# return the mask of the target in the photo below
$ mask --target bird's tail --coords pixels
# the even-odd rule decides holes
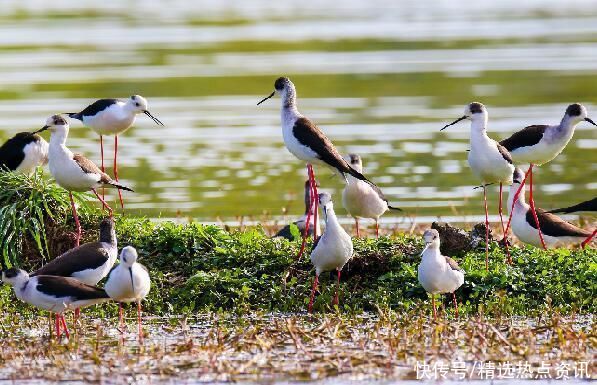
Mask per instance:
[[[62,113],[65,115],[69,116],[71,118],[79,120],[82,120],[82,117],[80,113]]]
[[[130,191],[130,192],[134,192],[134,190],[128,187],[124,186],[113,180],[109,182],[108,183],[108,184],[121,190]]]
[[[396,207],[394,207],[388,204],[388,209],[393,210],[400,211],[404,211],[400,208]]]

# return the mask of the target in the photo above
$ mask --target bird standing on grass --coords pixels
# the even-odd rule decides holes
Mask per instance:
[[[359,218],[370,218],[375,220],[377,238],[379,238],[379,217],[383,215],[389,209],[402,211],[402,209],[390,206],[382,191],[376,186],[354,177],[351,175],[347,175],[347,183],[344,188],[342,195],[342,199],[343,205],[350,215],[355,219],[356,233],[357,237],[360,237],[359,228]],[[362,173],[363,166],[361,157],[356,154],[349,154],[350,165],[358,172]]]
[[[418,279],[423,288],[432,295],[433,317],[437,320],[437,315],[435,301],[435,294],[451,293],[456,313],[456,317],[458,317],[458,307],[455,292],[464,282],[464,277],[465,273],[452,258],[442,255],[440,249],[440,239],[438,230],[433,229],[429,229],[425,231],[423,236],[426,246],[422,253],[422,260],[418,267]]]
[[[55,330],[58,338],[61,334],[60,328],[62,327],[68,339],[70,336],[63,314],[66,310],[75,310],[83,307],[105,302],[111,300],[103,289],[85,284],[74,278],[43,275],[32,277],[23,270],[12,268],[2,272],[2,282],[12,286],[18,299],[29,304],[56,314]]]
[[[311,314],[316,291],[318,286],[319,275],[323,272],[337,270],[337,285],[333,305],[337,305],[341,271],[343,267],[353,255],[353,246],[352,239],[340,225],[335,214],[330,193],[319,193],[319,203],[321,206],[324,217],[325,225],[325,230],[321,237],[315,241],[310,258],[316,270],[309,302],[308,310]]]
[[[122,303],[137,302],[138,334],[139,341],[143,340],[141,320],[141,301],[148,295],[151,286],[151,282],[148,271],[144,266],[137,262],[138,255],[136,249],[130,245],[122,249],[120,256],[120,262],[110,273],[107,281],[105,285],[105,290],[111,298],[119,303],[119,324],[122,332],[124,325]]]
[[[533,245],[537,247],[556,247],[562,245],[566,245],[582,243],[592,235],[591,232],[580,228],[560,218],[556,215],[539,208],[533,209],[525,200],[525,190],[523,182],[524,178],[522,171],[516,167],[513,178],[514,182],[510,188],[510,192],[508,202],[508,207],[512,207],[510,215],[512,218],[512,230],[515,236],[522,242]],[[542,236],[537,230],[537,222],[542,230]],[[535,215],[539,221],[535,221]]]
[[[48,118],[45,126],[36,132],[37,133],[47,130],[51,132],[49,151],[49,165],[50,171],[57,184],[69,191],[69,196],[77,230],[76,242],[76,246],[79,246],[81,234],[81,228],[74,201],[72,191],[77,191],[81,192],[91,190],[109,212],[112,217],[112,210],[104,200],[97,193],[96,188],[104,186],[114,187],[120,190],[133,191],[133,190],[120,184],[103,172],[91,161],[80,154],[73,154],[66,145],[66,141],[69,131],[69,126],[65,119],[59,115],[55,115]]]
[[[306,162],[309,180],[311,181],[312,200],[311,205],[315,205],[314,213],[317,217],[318,210],[317,189],[312,165],[316,164],[326,166],[339,173],[346,182],[346,175],[351,175],[360,180],[368,181],[366,177],[356,170],[341,156],[332,143],[318,126],[298,111],[297,104],[296,90],[294,84],[286,77],[280,77],[275,81],[274,90],[271,94],[257,103],[258,105],[271,98],[277,93],[281,96],[281,118],[283,137],[287,149],[297,158]],[[304,250],[308,229],[308,225],[303,234],[303,241],[297,258],[301,257]],[[317,239],[317,233],[313,237]]]
[[[71,118],[79,120],[84,124],[94,130],[100,137],[101,167],[101,171],[105,172],[104,164],[103,135],[115,135],[115,141],[113,170],[115,180],[118,181],[117,157],[118,149],[118,135],[123,133],[131,127],[134,123],[137,115],[142,113],[148,116],[158,125],[165,126],[162,122],[151,114],[148,109],[148,103],[146,99],[139,95],[133,95],[125,101],[114,99],[99,99],[81,111],[76,113],[65,113]],[[121,207],[124,207],[121,191],[118,191]]]
[[[489,226],[486,185],[495,183],[499,183],[500,187],[499,198],[499,212],[504,239],[506,236],[506,227],[503,220],[502,211],[502,192],[504,183],[508,185],[512,184],[512,175],[514,167],[511,155],[506,148],[494,140],[488,137],[487,132],[488,114],[484,105],[480,103],[475,102],[468,104],[465,108],[464,115],[453,122],[443,127],[442,130],[465,119],[471,119],[470,140],[470,150],[468,156],[468,162],[471,169],[475,175],[481,180],[482,184],[484,201],[486,234],[485,257],[486,270],[488,270],[489,240]],[[507,242],[505,243],[509,263],[511,260]]]
[[[22,132],[7,140],[0,148],[0,171],[14,171],[25,174],[31,174],[37,166],[42,166],[46,164],[48,160],[48,143],[40,136],[34,133],[26,132]]]
[[[534,125],[528,126],[500,142],[511,154],[516,164],[529,163],[529,167],[512,201],[516,203],[528,176],[530,189],[529,200],[531,211],[542,247],[546,247],[538,217],[536,213],[533,192],[533,167],[542,165],[552,160],[562,152],[574,134],[576,125],[582,121],[586,121],[597,126],[595,122],[587,117],[586,108],[580,104],[576,103],[568,106],[560,123],[556,125]],[[514,210],[510,207],[511,214],[506,229],[508,231]]]

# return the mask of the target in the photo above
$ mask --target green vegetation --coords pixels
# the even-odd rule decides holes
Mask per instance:
[[[222,310],[240,312],[255,310],[294,312],[304,311],[314,272],[306,254],[300,261],[294,261],[300,243],[268,238],[261,227],[229,232],[219,227],[193,223],[153,222],[148,219],[120,216],[116,218],[119,245],[134,245],[139,251],[142,261],[151,271],[154,286],[145,307],[155,314],[187,313]],[[545,251],[532,248],[514,248],[512,252],[515,264],[511,266],[505,265],[503,253],[494,243],[491,248],[490,272],[485,272],[483,250],[475,251],[456,257],[467,273],[465,284],[457,293],[461,313],[497,315],[537,315],[549,308],[566,313],[596,311],[597,253],[593,250],[570,250],[564,249]],[[343,270],[339,311],[351,313],[387,308],[403,311],[412,311],[429,299],[418,283],[416,270],[422,248],[420,237],[401,235],[376,239],[355,239],[355,256]],[[70,215],[70,207],[64,193],[37,174],[30,178],[6,173],[2,175],[2,182],[14,186],[12,197],[2,200],[1,213],[13,210],[11,215],[3,216],[3,229],[15,229],[10,239],[3,239],[8,251],[16,250],[4,263],[16,264],[30,271],[44,261],[42,257],[47,250],[58,250],[47,246],[55,236],[63,240],[72,230],[72,224],[63,220]],[[82,222],[85,229],[84,241],[97,238],[97,225],[101,217],[98,205],[88,205],[82,212]],[[334,311],[330,305],[335,289],[334,280],[323,273],[321,291],[315,302],[316,311]],[[5,286],[0,297],[3,305],[8,304],[12,295]],[[18,229],[24,229],[25,239],[17,237]],[[17,250],[29,250],[25,257]],[[52,229],[52,235],[43,232]]]

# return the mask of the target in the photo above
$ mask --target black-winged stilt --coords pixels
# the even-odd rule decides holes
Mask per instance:
[[[506,238],[506,228],[503,220],[502,207],[502,198],[503,184],[511,185],[512,181],[512,175],[514,168],[512,157],[506,148],[496,141],[490,138],[487,134],[488,113],[486,108],[482,103],[474,102],[465,106],[464,115],[453,122],[443,127],[442,130],[465,119],[471,119],[470,140],[470,150],[468,154],[468,162],[470,167],[473,172],[482,182],[485,213],[486,236],[485,255],[486,269],[488,269],[489,239],[489,226],[486,185],[495,183],[499,183],[500,187],[499,194],[499,214],[504,238]],[[507,242],[505,243],[509,263],[511,260]]]
[[[77,191],[81,192],[91,190],[107,209],[112,217],[112,210],[106,202],[97,194],[96,188],[104,186],[108,186],[129,191],[133,190],[120,184],[103,172],[91,161],[80,154],[73,154],[66,146],[66,140],[68,136],[69,126],[65,119],[59,115],[55,115],[48,118],[44,127],[37,131],[37,133],[41,132],[45,130],[50,130],[51,134],[49,148],[49,169],[57,184],[69,191],[69,195],[77,230],[76,246],[79,246],[81,232],[81,228],[73,198],[72,191]]]
[[[517,194],[519,194],[528,176],[529,179],[529,199],[530,205],[542,246],[546,248],[538,218],[535,214],[535,207],[533,195],[533,167],[541,165],[550,161],[560,154],[573,136],[576,125],[583,120],[597,126],[595,122],[587,117],[587,112],[585,107],[580,104],[576,103],[568,106],[560,123],[556,125],[534,125],[528,126],[500,142],[512,155],[513,159],[517,164],[524,163],[529,163],[529,167],[523,179]],[[511,214],[505,231],[507,231],[512,220]]]
[[[508,201],[508,207],[512,207],[510,215],[512,218],[512,230],[515,236],[522,242],[539,247],[556,247],[562,245],[567,245],[581,243],[591,235],[591,232],[580,228],[563,220],[556,215],[536,207],[534,216],[533,209],[525,200],[524,176],[521,170],[516,168],[514,172],[513,183],[510,189]],[[536,217],[542,232],[542,236],[538,235]]]
[[[337,285],[333,305],[338,304],[338,296],[341,271],[343,267],[353,255],[353,244],[351,238],[341,226],[336,217],[330,193],[319,193],[318,198],[324,217],[325,225],[325,229],[321,237],[315,241],[310,257],[312,263],[316,268],[308,309],[311,314],[316,291],[318,286],[318,279],[321,272],[337,270]]]
[[[150,290],[151,282],[148,271],[144,266],[137,262],[138,255],[136,249],[131,246],[127,246],[122,249],[120,256],[120,262],[109,274],[105,287],[106,292],[111,298],[119,303],[119,323],[122,331],[124,325],[122,303],[137,302],[138,332],[139,340],[143,340],[141,322],[141,302],[148,294]]]
[[[29,304],[42,309],[47,310],[56,314],[56,321],[55,325],[57,337],[61,335],[60,329],[61,325],[67,337],[71,337],[70,336],[63,314],[66,310],[75,310],[87,306],[109,301],[110,299],[104,289],[85,284],[74,278],[43,275],[30,277],[28,273],[23,270],[12,268],[2,272],[2,281],[12,286],[18,299]]]
[[[423,288],[432,295],[433,316],[435,320],[437,317],[435,301],[435,294],[451,293],[457,317],[458,317],[458,309],[455,292],[464,282],[464,278],[465,272],[459,266],[455,260],[449,257],[442,255],[440,251],[440,241],[439,232],[434,229],[427,229],[423,236],[426,246],[422,253],[422,260],[418,267],[418,279]]]
[[[305,213],[297,220],[292,223],[296,225],[302,235],[306,231],[308,235],[314,235],[314,225],[315,227],[315,233],[321,233],[319,220],[315,223],[314,207],[312,204],[310,184],[309,180],[305,181],[304,191]],[[286,225],[273,237],[282,237],[289,240],[294,240],[291,231],[290,225]],[[315,184],[319,187],[318,183]],[[307,229],[307,223],[309,224]]]
[[[21,132],[6,141],[0,148],[0,172],[5,170],[14,171],[26,174],[31,174],[37,166],[41,166],[46,164],[48,159],[48,143],[40,136],[34,133],[26,132]]]
[[[139,95],[133,95],[125,101],[114,99],[99,99],[81,111],[76,113],[65,113],[70,117],[82,121],[84,125],[94,130],[100,137],[101,167],[101,171],[105,173],[104,163],[103,140],[103,135],[114,135],[115,139],[113,171],[115,180],[118,181],[117,157],[118,147],[118,135],[122,134],[133,125],[138,114],[142,113],[148,116],[158,125],[165,126],[162,122],[151,114],[148,109],[148,103],[146,99]],[[118,192],[121,205],[123,208],[123,202],[120,190]]]
[[[281,96],[281,117],[283,137],[287,149],[299,159],[307,162],[308,175],[310,180],[315,214],[317,217],[317,189],[312,164],[317,164],[327,166],[342,176],[346,182],[346,174],[351,175],[358,179],[368,181],[366,177],[352,167],[341,155],[319,127],[298,111],[296,100],[296,90],[294,84],[286,77],[280,77],[275,81],[274,91],[256,104],[258,105],[271,98],[277,93]],[[307,235],[305,231],[303,235],[303,242],[297,258],[302,255]],[[318,238],[316,233],[313,238]]]
[[[401,209],[390,205],[380,188],[364,181],[356,178],[351,175],[347,175],[347,183],[344,188],[342,194],[342,201],[344,207],[355,220],[356,232],[356,236],[360,237],[359,228],[359,218],[369,218],[375,220],[376,230],[376,235],[379,239],[379,218],[389,209],[402,211]],[[361,156],[354,154],[349,154],[348,159],[352,167],[361,174],[363,169]]]

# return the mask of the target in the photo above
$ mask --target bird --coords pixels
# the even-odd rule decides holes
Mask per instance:
[[[379,228],[378,221],[380,216],[390,209],[401,211],[401,209],[390,205],[379,187],[358,179],[351,175],[347,175],[348,182],[345,186],[342,193],[342,201],[344,207],[355,220],[356,236],[360,237],[359,228],[359,218],[369,218],[375,220],[377,238],[379,238]],[[361,173],[363,168],[361,156],[355,154],[348,154],[349,164],[356,170]]]
[[[336,270],[337,272],[337,285],[333,305],[338,305],[338,295],[340,282],[341,270],[353,255],[353,245],[351,237],[340,225],[336,216],[330,194],[326,192],[323,192],[318,195],[318,200],[321,207],[325,223],[325,229],[321,237],[314,242],[313,248],[310,257],[311,261],[315,268],[315,274],[308,307],[308,312],[312,313],[313,304],[319,280],[319,276],[322,272]]]
[[[133,95],[125,101],[117,99],[100,99],[95,101],[80,112],[72,113],[64,113],[71,118],[79,120],[86,126],[95,131],[100,137],[101,167],[101,171],[105,172],[104,164],[103,135],[115,135],[115,140],[113,170],[115,180],[118,181],[117,159],[118,145],[118,136],[130,128],[134,123],[137,115],[142,113],[148,116],[158,125],[165,126],[162,122],[148,111],[148,103],[146,99],[139,95]],[[121,205],[123,208],[123,201],[120,189],[118,192]]]
[[[586,212],[593,212],[597,211],[597,197],[592,199],[591,199],[569,207],[550,210],[547,212],[552,213],[563,213]],[[591,235],[584,240],[581,244],[583,248],[594,238],[597,233],[597,229],[595,229]]]
[[[504,238],[506,238],[506,230],[503,218],[502,201],[503,184],[511,185],[514,166],[512,157],[508,150],[501,144],[487,136],[488,113],[486,107],[482,104],[477,102],[473,102],[465,106],[464,115],[453,122],[443,127],[440,131],[463,120],[467,119],[471,119],[470,140],[470,150],[468,153],[468,163],[473,173],[482,183],[484,201],[486,234],[485,251],[485,260],[486,270],[488,270],[489,240],[489,224],[486,187],[491,184],[499,183],[500,187],[499,192],[499,214]],[[505,244],[509,263],[511,260],[507,242]]]
[[[59,185],[68,191],[75,221],[77,231],[76,242],[76,246],[79,246],[81,234],[81,228],[76,209],[72,193],[74,191],[82,192],[91,190],[96,196],[112,217],[112,210],[106,202],[97,194],[96,188],[104,186],[114,187],[120,190],[133,191],[133,190],[116,182],[112,178],[102,171],[91,161],[80,154],[73,154],[66,145],[66,141],[69,131],[69,125],[65,119],[59,115],[53,115],[46,120],[46,124],[40,129],[36,133],[42,132],[49,129],[51,133],[49,148],[48,161],[50,171],[56,182]]]
[[[578,102],[567,106],[564,116],[559,124],[555,125],[534,125],[528,126],[500,142],[511,154],[513,159],[517,164],[524,163],[529,163],[529,167],[520,185],[517,195],[521,193],[522,188],[528,176],[530,189],[529,200],[532,212],[543,248],[546,248],[538,218],[535,214],[535,205],[533,195],[533,175],[532,171],[534,166],[540,166],[552,160],[562,152],[572,137],[576,126],[580,122],[585,121],[593,125],[597,126],[595,122],[587,116],[588,114],[586,108]],[[510,216],[506,229],[506,233],[509,228],[512,217]],[[512,201],[517,201],[516,196]],[[511,214],[513,211],[511,207]]]
[[[315,213],[317,217],[317,189],[312,165],[314,164],[326,166],[341,175],[346,183],[346,175],[351,175],[358,179],[371,183],[364,175],[353,168],[340,154],[329,139],[317,125],[298,111],[297,104],[296,88],[288,77],[279,77],[274,84],[274,91],[256,104],[258,105],[273,97],[277,92],[281,97],[281,116],[282,130],[284,142],[289,152],[299,159],[307,163],[307,171],[313,193],[312,198],[315,204]],[[303,243],[296,258],[301,258],[307,236],[304,231],[303,236]],[[316,233],[313,238],[318,238]]]
[[[537,223],[533,214],[531,206],[525,202],[525,190],[523,182],[524,176],[520,169],[516,168],[513,175],[513,183],[510,187],[508,202],[508,207],[512,207],[510,214],[512,218],[512,230],[514,234],[521,242],[538,247],[547,247],[551,248],[566,245],[581,243],[591,235],[591,232],[580,228],[570,223],[565,221],[556,215],[539,208],[535,209],[538,222],[543,234],[540,238],[537,228]]]
[[[138,256],[137,250],[131,246],[126,246],[121,251],[119,264],[111,271],[106,282],[105,287],[106,292],[111,298],[119,303],[119,323],[123,331],[123,314],[122,303],[137,302],[138,334],[140,342],[142,340],[141,315],[141,301],[148,295],[151,286],[151,282],[149,274],[146,268],[141,264],[137,262]]]
[[[13,171],[29,175],[34,171],[36,167],[45,165],[48,160],[48,144],[41,136],[34,133],[26,132],[21,132],[6,141],[0,148],[0,171]]]
[[[45,275],[39,275],[31,278],[28,273],[21,269],[11,268],[2,272],[2,282],[3,282],[13,287],[16,297],[22,301],[39,308],[56,314],[55,328],[57,337],[61,336],[60,328],[62,327],[67,338],[71,338],[63,314],[67,310],[75,310],[83,307],[105,302],[110,300],[110,298],[104,289],[85,284],[74,278]]]
[[[426,246],[422,253],[422,260],[418,267],[418,280],[421,285],[432,297],[433,315],[434,319],[437,319],[435,300],[435,294],[451,293],[457,317],[458,317],[458,307],[455,292],[458,288],[464,284],[464,279],[465,271],[459,267],[458,263],[454,259],[442,255],[440,249],[440,239],[439,232],[434,229],[429,229],[424,232],[423,236]]]
[[[297,220],[292,223],[297,226],[297,227],[301,233],[305,232],[305,228],[307,223],[309,223],[309,227],[307,231],[308,235],[314,235],[313,227],[315,224],[316,228],[316,233],[321,233],[319,220],[315,223],[315,217],[313,211],[313,207],[311,198],[310,185],[310,181],[306,180],[304,189],[305,214]],[[290,240],[295,240],[291,232],[291,225],[286,225],[279,231],[274,235],[274,238],[281,237]],[[320,185],[317,183],[315,184],[318,186]]]

